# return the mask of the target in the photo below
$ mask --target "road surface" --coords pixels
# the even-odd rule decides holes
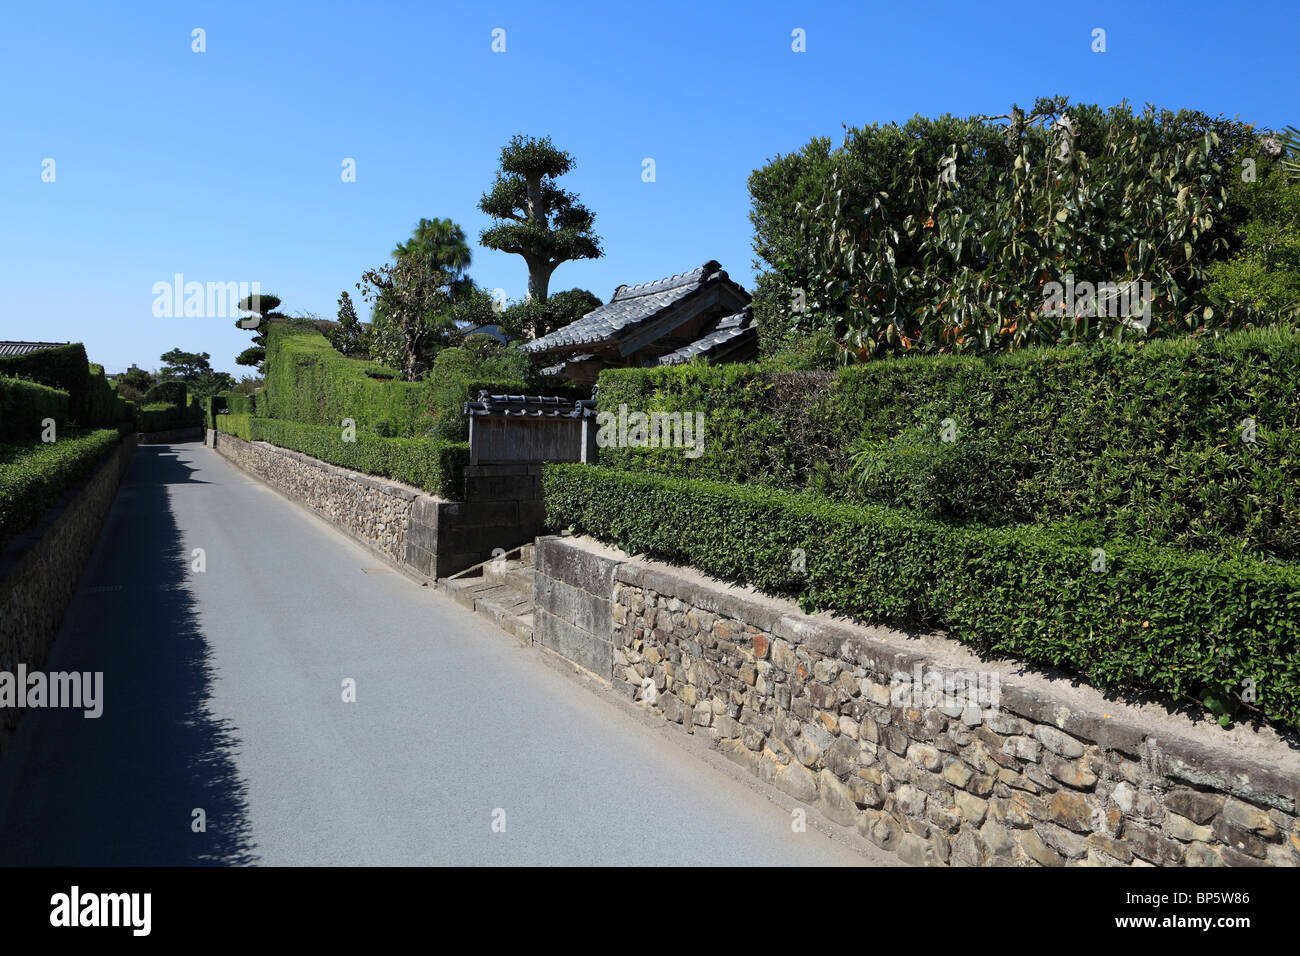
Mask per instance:
[[[893,856],[865,857],[813,828],[793,833],[791,812],[671,738],[682,731],[644,721],[437,592],[386,568],[369,552],[197,443],[139,447],[45,669],[104,672],[104,713],[96,720],[70,710],[28,710],[0,767],[0,864],[414,864],[894,864]],[[344,702],[344,680],[355,681],[355,702]]]

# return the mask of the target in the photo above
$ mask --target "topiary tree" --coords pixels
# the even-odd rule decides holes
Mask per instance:
[[[255,367],[260,373],[265,359],[265,333],[267,320],[287,317],[276,311],[281,304],[281,298],[269,293],[261,293],[255,296],[249,296],[237,303],[240,311],[251,313],[251,315],[237,320],[236,326],[241,329],[254,331],[252,346],[240,353],[236,360],[236,364]]]
[[[496,224],[480,233],[480,241],[485,247],[522,256],[529,269],[528,298],[539,301],[547,299],[550,275],[564,261],[601,257],[600,238],[593,233],[594,214],[580,203],[577,196],[560,188],[554,181],[574,168],[574,159],[570,154],[554,147],[549,136],[539,139],[516,134],[501,151],[500,167],[490,190],[481,197],[479,209],[494,219]]]

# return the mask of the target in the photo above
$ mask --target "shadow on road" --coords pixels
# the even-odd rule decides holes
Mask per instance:
[[[237,775],[232,753],[239,742],[230,725],[213,717],[207,705],[212,678],[209,647],[201,631],[190,589],[191,557],[173,515],[167,486],[196,481],[172,448],[164,445],[138,448],[46,666],[46,671],[103,671],[103,716],[86,720],[80,710],[27,710],[0,768],[0,865],[147,865],[241,864],[255,861],[249,847],[244,787]],[[196,808],[205,812],[206,832],[193,830]]]

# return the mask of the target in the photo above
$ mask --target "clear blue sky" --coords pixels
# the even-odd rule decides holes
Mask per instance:
[[[550,289],[587,288],[606,300],[618,284],[653,280],[716,258],[744,285],[753,281],[746,176],[768,158],[852,126],[924,115],[996,113],[1052,93],[1109,106],[1122,100],[1233,115],[1273,128],[1295,124],[1297,11],[1295,3],[767,3],[494,4],[411,2],[147,2],[101,3],[6,3],[0,24],[0,339],[84,341],[92,359],[117,372],[133,362],[150,369],[169,348],[211,352],[215,368],[242,373],[232,360],[249,342],[229,319],[154,318],[152,286],[181,272],[189,282],[255,281],[284,298],[284,308],[334,318],[338,294],[387,257],[421,217],[453,217],[475,242],[471,275],[482,285],[521,298],[527,285],[523,260],[476,245],[486,219],[475,207],[513,133],[548,134],[578,162],[563,182],[594,210],[606,257],[560,266]],[[1091,52],[1094,27],[1106,29],[1107,52]],[[356,159],[357,182],[341,182],[343,159]],[[492,53],[492,29],[506,30],[506,53]],[[206,30],[206,53],[191,52],[194,28]],[[657,182],[642,182],[642,159],[656,161]],[[791,51],[793,29],[806,30],[806,53]],[[55,159],[56,182],[41,182],[45,158]]]

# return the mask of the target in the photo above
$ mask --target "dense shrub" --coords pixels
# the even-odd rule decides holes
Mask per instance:
[[[847,129],[842,145],[832,150],[830,139],[815,139],[797,153],[776,157],[749,177],[756,252],[766,267],[757,281],[755,308],[765,353],[780,350],[823,331],[836,340],[839,359],[848,361],[910,349],[955,352],[1000,350],[1095,339],[1098,334],[1164,336],[1208,328],[1234,327],[1247,317],[1212,310],[1201,293],[1205,267],[1230,252],[1247,208],[1226,190],[1240,176],[1242,158],[1271,163],[1260,151],[1260,132],[1239,119],[1214,118],[1196,111],[1106,109],[1057,97],[1041,99],[1004,125],[984,117],[915,117],[906,123]],[[1135,333],[1114,317],[1075,318],[1044,312],[1044,285],[1067,277],[1092,282],[1149,281],[1155,298],[1149,330]],[[1074,131],[1068,142],[1055,123],[1067,118]],[[950,183],[939,174],[944,162],[953,164]]]
[[[248,441],[263,441],[362,473],[390,478],[447,498],[459,498],[463,487],[463,469],[469,459],[468,444],[414,438],[396,438],[382,437],[360,430],[355,433],[355,441],[343,442],[343,430],[337,427],[309,425],[241,414],[217,415],[217,430]]]
[[[760,366],[725,365],[605,371],[600,380],[600,410],[703,411],[705,418],[705,452],[695,460],[673,449],[601,448],[601,463],[616,468],[819,491],[833,498],[911,508],[935,517],[976,519],[996,524],[1032,521],[1094,524],[1103,536],[1140,538],[1192,548],[1237,549],[1259,557],[1300,559],[1300,334],[1259,330],[1212,338],[1182,338],[1133,345],[1033,350],[988,358],[939,356],[872,362],[831,373],[771,372]],[[941,441],[946,420],[957,438],[950,448]],[[1253,420],[1254,442],[1244,439]]]
[[[61,425],[68,419],[69,407],[69,397],[67,392],[24,380],[5,378],[0,378],[0,441],[13,439],[38,438],[43,428],[42,422],[48,418]]]
[[[116,429],[101,429],[76,437],[65,437],[51,443],[29,441],[0,444],[0,545],[36,523],[49,507],[55,504],[65,491],[95,469],[105,457],[117,447],[122,434]]]
[[[774,592],[798,595],[809,608],[830,609],[897,626],[941,626],[981,651],[1013,655],[1079,672],[1096,686],[1161,691],[1184,699],[1234,701],[1246,680],[1253,680],[1257,698],[1251,706],[1269,720],[1300,728],[1300,568],[1122,542],[1104,542],[1106,567],[1097,573],[1093,547],[1037,527],[955,526],[899,510],[834,502],[816,495],[617,471],[596,466],[547,465],[543,479],[548,525],[557,529],[569,526],[635,553],[644,552]]]
[[[427,378],[428,404],[431,420],[429,436],[446,440],[463,441],[468,438],[468,424],[463,411],[465,402],[477,396],[480,390],[501,393],[521,394],[527,391],[527,377],[530,361],[525,354],[516,349],[497,345],[476,352],[466,348],[447,348],[438,353]]]
[[[161,383],[150,388],[144,397],[144,404],[149,405],[160,403],[164,403],[175,406],[183,406],[187,404],[188,396],[188,391],[186,383],[182,381],[171,381]]]

